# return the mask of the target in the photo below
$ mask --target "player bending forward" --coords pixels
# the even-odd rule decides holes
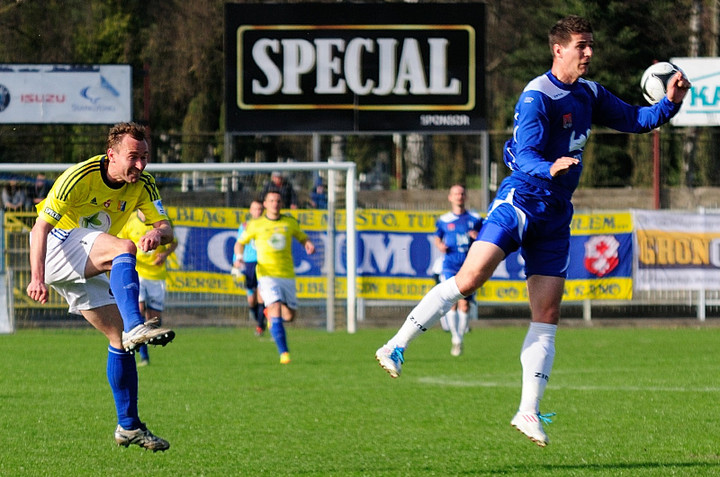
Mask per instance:
[[[144,171],[148,162],[149,154],[144,128],[133,123],[121,123],[111,129],[108,136],[106,154],[95,156],[66,170],[55,182],[46,199],[37,205],[38,217],[32,230],[30,251],[31,279],[26,292],[34,300],[44,303],[48,300],[48,284],[67,300],[70,313],[80,314],[108,338],[107,376],[114,397],[118,422],[114,435],[117,443],[126,447],[133,444],[155,451],[164,451],[170,447],[167,441],[152,434],[138,416],[138,375],[132,350],[145,343],[164,346],[174,338],[174,331],[146,324],[138,303],[138,276],[136,269],[136,248],[146,252],[173,241],[173,231],[165,212],[153,177]],[[132,241],[116,237],[129,217],[139,208],[153,227],[140,239],[137,247]]]

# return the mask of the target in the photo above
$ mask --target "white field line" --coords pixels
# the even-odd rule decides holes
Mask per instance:
[[[550,383],[549,388],[560,390],[585,391],[636,392],[677,392],[681,393],[694,392],[720,393],[720,387],[712,386],[703,387],[639,386],[609,386],[587,385],[565,385]],[[453,378],[440,376],[432,377],[427,376],[416,379],[419,383],[423,384],[452,387],[504,388],[520,388],[520,382],[515,382],[511,383],[507,382],[480,381],[474,380],[461,380]]]

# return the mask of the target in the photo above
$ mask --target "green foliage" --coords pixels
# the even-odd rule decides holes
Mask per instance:
[[[473,327],[461,358],[450,357],[450,337],[436,327],[416,341],[408,351],[402,377],[393,381],[377,365],[372,354],[395,330],[361,330],[353,335],[290,327],[287,332],[294,362],[287,366],[279,366],[276,348],[269,338],[256,339],[249,328],[184,328],[167,348],[151,348],[151,366],[139,369],[141,417],[152,431],[171,441],[168,452],[154,454],[134,446],[124,449],[114,444],[115,412],[105,374],[107,341],[94,330],[22,330],[13,335],[0,336],[0,429],[4,437],[0,474],[18,477],[45,475],[57,476],[146,474],[155,476],[288,475],[327,476],[469,475],[538,476],[703,476],[716,474],[719,420],[711,404],[718,393],[716,353],[720,332],[717,328],[610,328],[560,327],[557,338],[557,357],[541,410],[558,414],[546,428],[552,443],[540,449],[508,425],[520,398],[520,367],[518,355],[526,327]]]

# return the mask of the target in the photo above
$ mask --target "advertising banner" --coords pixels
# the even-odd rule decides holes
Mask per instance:
[[[132,120],[132,92],[131,69],[130,65],[42,65],[20,64],[0,64],[0,123],[9,124],[112,124]]]
[[[357,211],[358,255],[358,296],[366,299],[418,300],[434,286],[433,263],[441,254],[433,244],[436,218],[444,212],[416,212],[368,209],[362,209]],[[248,214],[247,209],[168,207],[168,213],[174,225],[179,244],[174,256],[168,262],[169,276],[168,291],[243,294],[242,286],[230,275],[232,255],[238,227]],[[630,213],[609,213],[605,214],[577,214],[573,220],[568,277],[565,294],[566,300],[601,299],[630,299],[632,295],[632,222]],[[318,251],[312,256],[306,255],[302,246],[295,242],[293,248],[299,298],[324,298],[328,265],[325,256],[327,210],[290,210],[290,214],[298,219],[301,227],[315,244]],[[478,293],[477,300],[497,302],[523,302],[527,300],[522,256],[513,252],[500,266],[493,277]],[[336,256],[332,258],[335,267],[337,297],[344,297],[346,288],[345,211],[338,211],[334,222],[340,227],[336,235]]]
[[[226,131],[239,133],[396,132],[478,132],[485,128],[484,66],[485,6],[480,3],[444,4],[353,3],[297,4],[249,4],[227,3],[225,7],[226,69]]]
[[[679,112],[670,122],[676,126],[720,126],[720,58],[714,57],[704,58],[672,58],[670,61],[682,69],[692,84],[691,88],[684,100],[683,105]]]
[[[635,290],[700,290],[717,287],[720,282],[720,214],[695,214],[683,212],[634,210],[635,234],[636,247],[635,282]]]

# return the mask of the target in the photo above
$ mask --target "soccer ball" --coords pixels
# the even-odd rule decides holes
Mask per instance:
[[[643,74],[640,83],[644,98],[651,104],[655,104],[661,100],[667,93],[667,84],[669,80],[674,74],[681,70],[675,65],[668,62],[658,62],[647,68]]]

